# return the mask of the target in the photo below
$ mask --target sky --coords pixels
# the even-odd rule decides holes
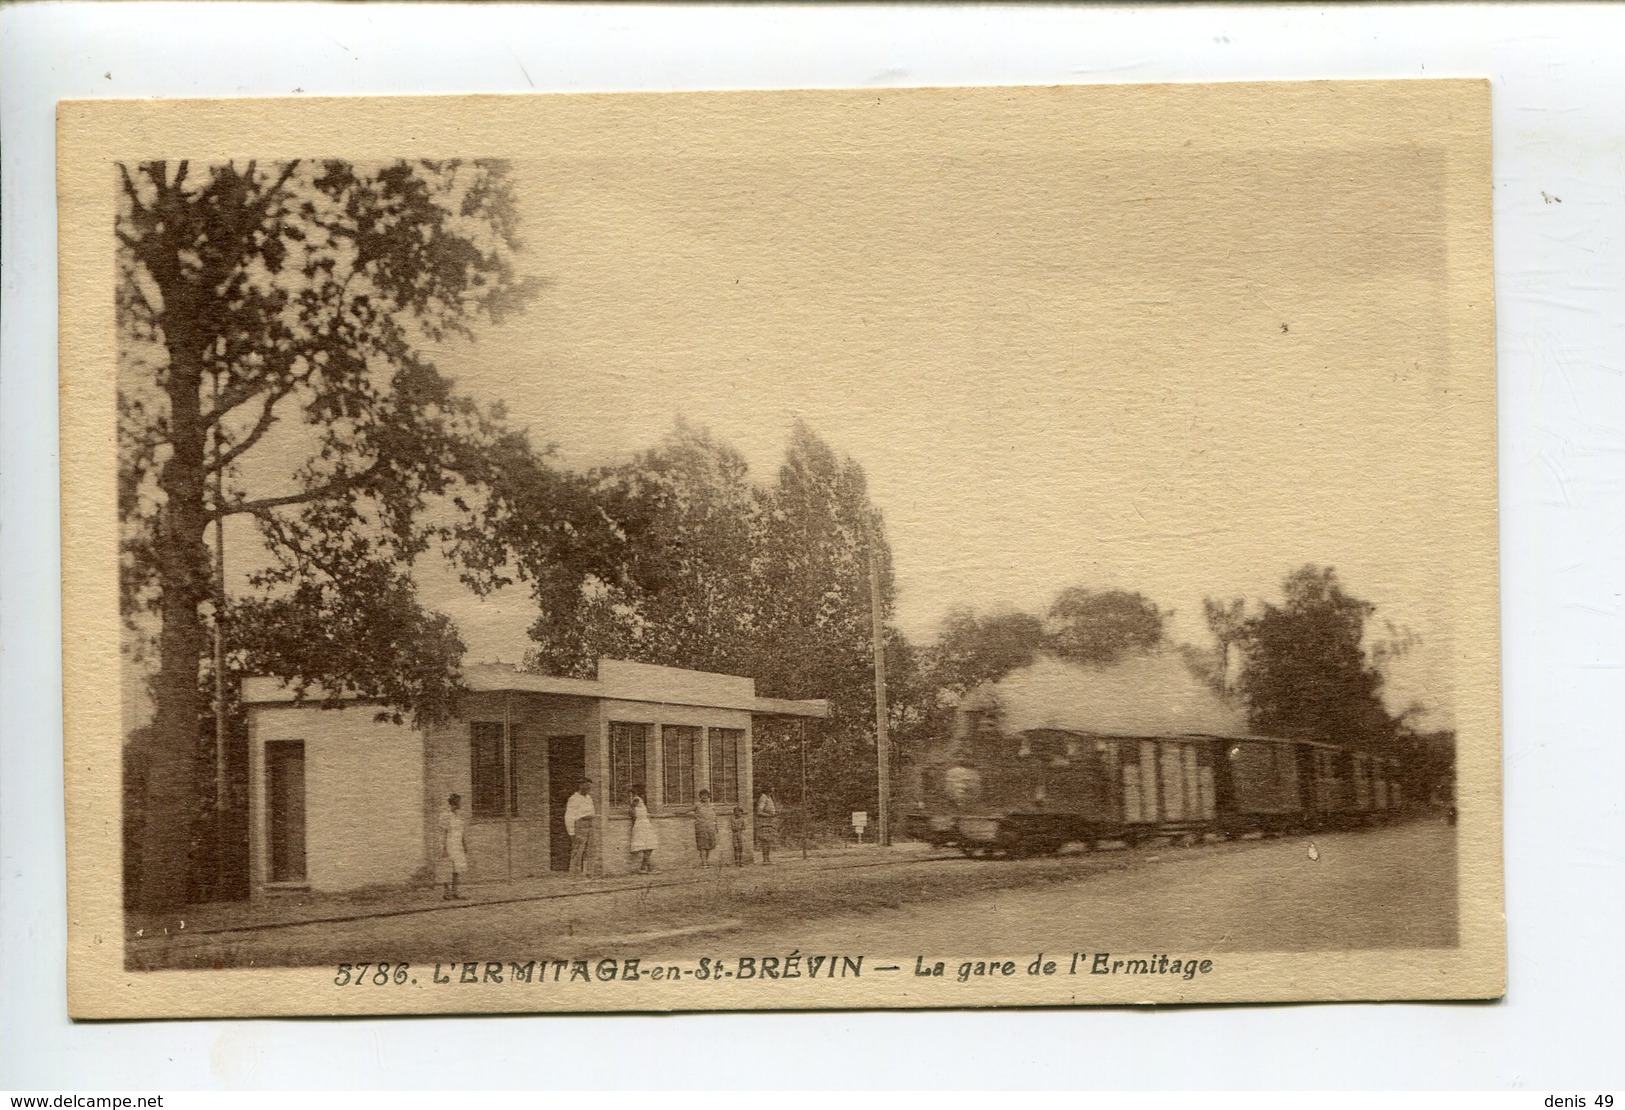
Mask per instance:
[[[985,101],[929,121],[849,104],[854,120],[831,125],[826,113],[738,113],[720,124],[624,114],[609,128],[560,128],[566,140],[516,162],[527,270],[546,284],[525,314],[440,353],[440,364],[476,397],[504,400],[513,420],[575,467],[614,461],[657,442],[681,416],[742,451],[759,481],[770,481],[797,418],[864,467],[895,555],[898,626],[924,640],[952,606],[1042,610],[1063,586],[1137,589],[1173,614],[1174,638],[1206,644],[1203,597],[1277,597],[1281,578],[1306,562],[1334,565],[1346,587],[1420,641],[1391,674],[1389,697],[1396,709],[1419,699],[1448,717],[1449,620],[1439,593],[1449,565],[1449,486],[1433,469],[1450,369],[1441,326],[1446,249],[1439,157],[1366,123],[1354,142],[1285,143],[1265,124],[1253,135],[1117,106],[1084,120]],[[429,598],[459,620],[474,660],[519,658],[532,610],[519,591],[480,604],[433,580]]]
[[[506,405],[511,420],[573,468],[616,462],[657,443],[683,418],[741,451],[758,482],[771,482],[797,419],[864,467],[894,555],[897,625],[915,641],[929,640],[950,608],[1044,610],[1066,586],[1140,591],[1171,615],[1172,639],[1207,645],[1203,598],[1278,598],[1281,579],[1306,562],[1334,566],[1345,587],[1416,641],[1390,668],[1386,696],[1395,711],[1420,702],[1428,727],[1453,723],[1450,578],[1459,561],[1461,483],[1480,477],[1452,446],[1448,300],[1447,158],[1417,136],[1439,121],[1399,119],[1339,90],[1300,86],[1249,102],[1193,85],[1171,92],[1124,87],[1045,90],[553,98],[508,129],[524,247],[518,264],[544,287],[523,313],[432,352],[466,394]],[[418,570],[425,601],[455,618],[474,662],[520,661],[535,608],[522,586],[481,601],[428,560]],[[251,528],[238,521],[227,535],[232,577],[250,568]]]

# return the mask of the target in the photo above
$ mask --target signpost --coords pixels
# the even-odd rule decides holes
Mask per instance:
[[[808,857],[808,839],[809,811],[807,801],[807,724],[804,717],[799,723],[800,745],[800,807],[801,845],[802,857],[805,861]]]

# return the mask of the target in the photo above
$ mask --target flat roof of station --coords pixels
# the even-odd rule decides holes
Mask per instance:
[[[468,690],[478,693],[507,692],[739,710],[757,715],[820,718],[830,717],[830,703],[824,699],[798,700],[758,697],[752,678],[600,658],[597,677],[589,679],[538,674],[502,664],[483,664],[464,667],[463,681]],[[301,700],[295,689],[282,679],[257,675],[243,680],[241,700],[250,705],[288,703]],[[312,687],[302,699],[311,703],[329,700],[327,692]]]

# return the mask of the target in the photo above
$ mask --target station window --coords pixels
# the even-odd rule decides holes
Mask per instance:
[[[471,722],[471,815],[476,818],[504,817],[510,797],[508,768],[503,740],[503,725],[499,722]]]
[[[668,806],[693,804],[695,800],[696,765],[702,730],[696,726],[682,726],[666,725],[661,728],[663,777],[663,803]]]
[[[610,804],[624,806],[628,805],[632,785],[646,782],[648,749],[647,738],[648,725],[638,723],[611,722],[609,726],[610,740],[609,748],[610,762]]]
[[[713,802],[720,804],[737,804],[739,799],[739,755],[744,739],[744,729],[712,728],[709,732],[709,783]]]

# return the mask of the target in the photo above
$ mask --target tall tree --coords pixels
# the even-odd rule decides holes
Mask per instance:
[[[1063,659],[1093,665],[1109,665],[1128,655],[1150,651],[1163,641],[1166,617],[1157,606],[1139,593],[1121,590],[1093,591],[1080,586],[1062,590],[1050,607],[1046,627],[1050,649]]]
[[[592,478],[594,500],[613,520],[614,536],[625,552],[622,561],[605,560],[625,571],[612,579],[595,578],[566,594],[558,591],[556,576],[538,575],[540,614],[530,631],[535,644],[529,665],[560,673],[589,674],[600,655],[722,672],[737,672],[749,667],[754,645],[761,493],[750,481],[744,457],[703,430],[681,421],[663,443],[622,465],[600,470]]]
[[[1217,656],[1213,663],[1213,683],[1222,694],[1230,692],[1235,661],[1233,657],[1244,641],[1246,600],[1237,596],[1226,601],[1204,598],[1203,606],[1206,623],[1217,644]]]
[[[1383,676],[1364,651],[1365,627],[1376,606],[1345,592],[1333,568],[1306,565],[1284,579],[1282,604],[1264,603],[1261,614],[1245,621],[1240,632],[1245,661],[1241,684],[1249,706],[1250,727],[1265,735],[1319,739],[1379,748],[1391,743],[1396,723],[1383,706],[1380,694]]]
[[[300,625],[292,608],[250,611],[261,632],[316,633],[308,614],[345,611],[347,590],[360,588],[364,608],[397,620],[404,642],[346,633],[284,660],[304,678],[322,669],[403,703],[429,692],[428,707],[444,704],[445,669],[461,652],[446,628],[421,611],[399,570],[451,527],[428,522],[427,503],[461,497],[506,433],[454,389],[425,354],[425,347],[517,306],[530,290],[515,274],[516,220],[507,167],[497,162],[400,162],[368,167],[332,160],[214,164],[154,162],[119,167],[120,201],[116,217],[124,599],[127,613],[148,612],[158,623],[142,868],[142,904],[156,909],[181,903],[188,893],[189,815],[200,794],[193,755],[207,701],[199,686],[212,590],[205,531],[220,518],[252,517],[278,558],[266,582],[323,581]],[[427,649],[431,660],[375,657]],[[381,678],[404,670],[421,676],[415,684]]]
[[[756,662],[759,688],[771,697],[826,697],[832,702],[832,719],[817,727],[818,742],[809,755],[809,771],[820,784],[819,808],[827,814],[867,806],[876,799],[870,563],[873,559],[879,584],[877,603],[886,633],[889,680],[899,693],[908,686],[900,637],[889,629],[895,594],[891,556],[880,514],[869,498],[865,473],[854,459],[839,456],[804,423],[798,421],[764,508]],[[796,754],[787,746],[765,745],[761,771],[767,780],[787,778]],[[893,718],[907,711],[907,699],[895,700]]]
[[[961,694],[983,682],[996,682],[1011,672],[1031,665],[1047,642],[1043,622],[1031,614],[1013,610],[982,615],[963,607],[952,610],[947,616],[935,642],[926,654],[925,667],[930,680],[939,689]]]

